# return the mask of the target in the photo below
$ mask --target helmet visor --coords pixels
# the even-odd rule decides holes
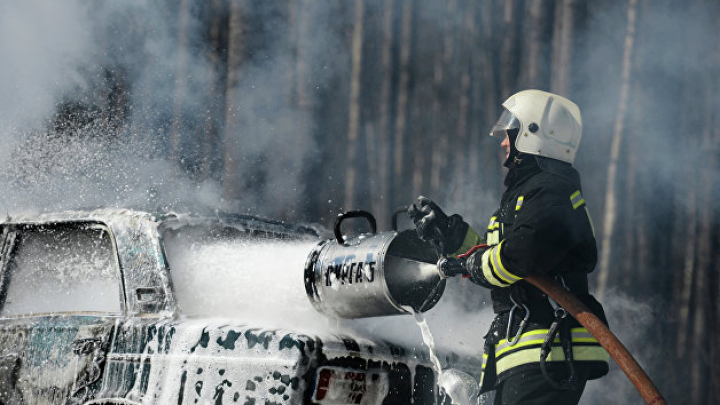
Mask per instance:
[[[500,116],[498,120],[493,127],[489,135],[500,139],[504,139],[507,135],[507,131],[513,129],[520,129],[520,123],[518,119],[508,110],[504,110]]]

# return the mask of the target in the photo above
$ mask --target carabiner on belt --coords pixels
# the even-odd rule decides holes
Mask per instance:
[[[572,333],[569,325],[566,321],[568,312],[563,308],[552,298],[548,297],[549,302],[553,310],[554,320],[551,325],[548,333],[541,346],[540,357],[540,368],[544,377],[553,388],[565,390],[578,390],[579,388],[574,362],[572,339]],[[560,381],[556,381],[548,374],[546,362],[551,352],[555,337],[559,331],[560,337],[560,341],[569,373],[569,377]],[[559,276],[560,280],[565,288],[569,290],[562,276]]]
[[[550,304],[553,309],[553,313],[556,320],[562,319],[566,318],[567,314],[568,314],[566,310],[559,305],[552,297],[548,296],[548,300]],[[561,275],[557,277],[567,291],[570,291],[565,282],[564,277]]]
[[[530,316],[530,310],[524,303],[520,304],[517,303],[514,298],[510,294],[510,298],[513,303],[513,306],[510,311],[509,315],[507,328],[506,335],[506,339],[509,346],[514,346],[518,341],[523,331],[529,320]],[[520,324],[517,332],[512,340],[510,338],[511,334],[511,330],[514,317],[514,313],[516,309],[521,307],[521,305],[525,312],[525,315],[522,320]]]

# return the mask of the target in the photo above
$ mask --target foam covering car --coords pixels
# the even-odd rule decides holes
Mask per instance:
[[[174,278],[172,244],[181,239],[214,240],[320,240],[314,229],[246,216],[215,214],[209,217],[169,214],[159,215],[129,210],[102,209],[11,217],[0,223],[0,404],[402,404],[435,404],[445,400],[436,387],[434,374],[427,357],[417,348],[410,349],[382,340],[353,338],[334,334],[314,335],[283,328],[265,328],[241,318],[218,318],[185,312],[183,294],[193,294],[193,284]],[[443,357],[446,363],[477,375],[480,366],[450,352]],[[235,286],[239,294],[248,286]]]

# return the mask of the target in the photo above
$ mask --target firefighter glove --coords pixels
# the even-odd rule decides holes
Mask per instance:
[[[414,223],[419,237],[435,246],[439,253],[443,256],[451,255],[461,247],[464,239],[469,227],[469,225],[463,221],[462,217],[456,214],[448,217],[436,203],[425,197],[419,196],[415,202],[408,208],[408,214]]]

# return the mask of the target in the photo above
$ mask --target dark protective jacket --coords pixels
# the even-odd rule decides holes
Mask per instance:
[[[490,288],[496,316],[485,338],[482,385],[483,391],[492,389],[505,379],[520,372],[540,369],[540,348],[555,318],[553,303],[546,295],[522,279],[531,274],[540,274],[557,277],[602,320],[607,323],[602,307],[588,292],[587,273],[592,272],[598,259],[593,225],[582,195],[579,174],[571,165],[557,160],[528,155],[524,155],[521,163],[510,169],[505,182],[507,189],[501,199],[500,207],[493,215],[483,237],[470,228],[461,248],[455,254],[466,252],[473,246],[484,242],[490,247],[468,256],[467,265],[474,283]],[[593,336],[568,314],[562,324],[566,331],[564,340],[571,341],[575,370],[592,379],[598,378],[607,373],[609,356]],[[560,339],[556,335],[545,368],[557,375],[569,370]],[[530,311],[525,327],[519,331],[521,322],[526,315],[524,304]]]

